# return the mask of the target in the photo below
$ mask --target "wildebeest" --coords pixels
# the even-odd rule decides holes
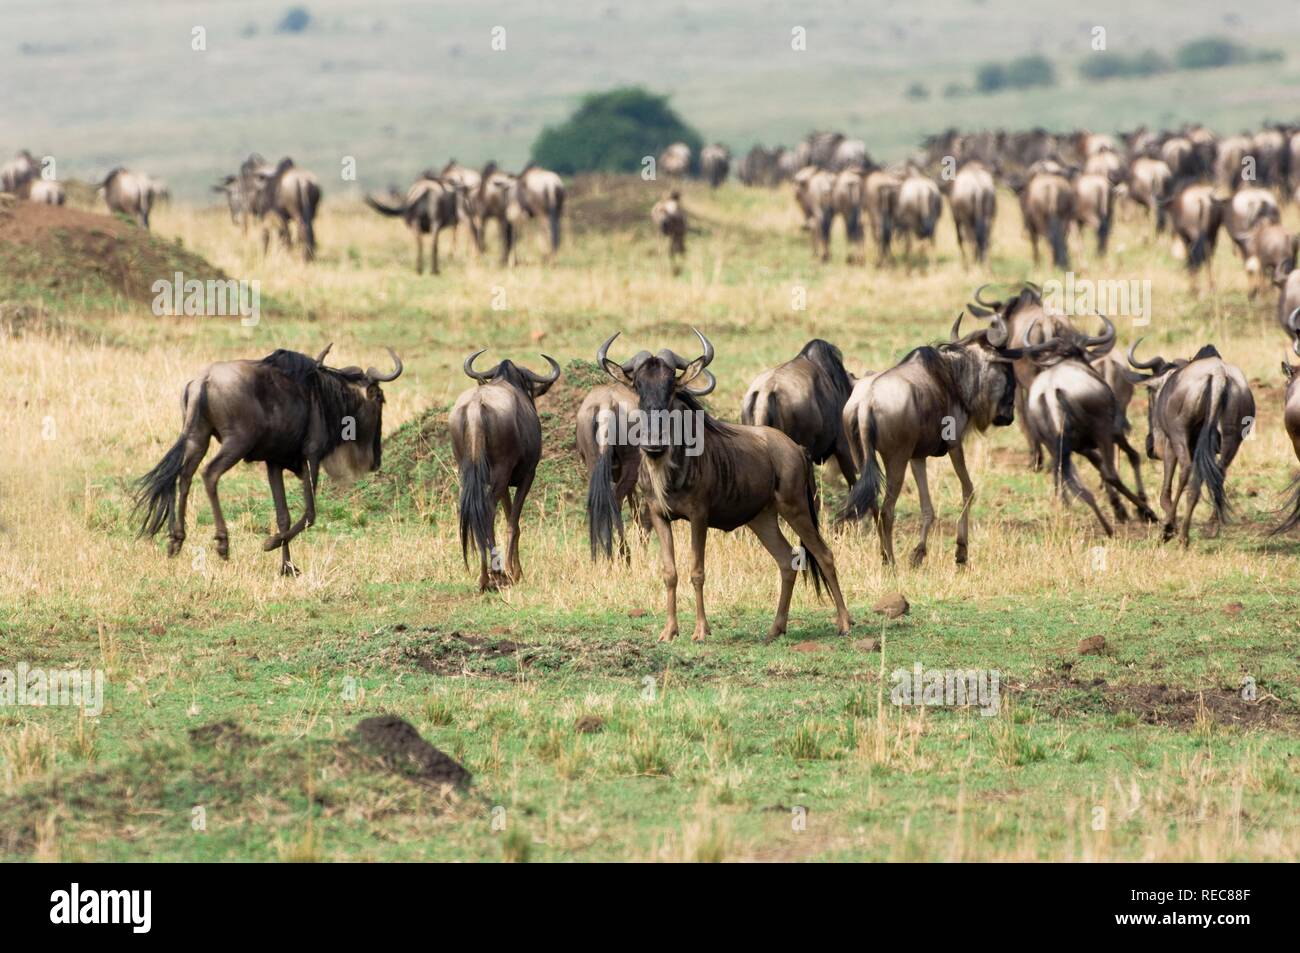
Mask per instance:
[[[270,171],[266,166],[255,172],[258,184],[251,201],[252,212],[263,222],[263,254],[269,250],[271,222],[278,219],[280,237],[286,247],[291,247],[290,221],[296,225],[306,261],[314,260],[316,252],[314,221],[321,199],[321,188],[316,178],[311,172],[297,167],[291,158],[285,157]]]
[[[433,178],[423,177],[413,184],[400,204],[385,204],[367,194],[365,201],[373,209],[386,216],[401,217],[413,235],[417,248],[416,267],[417,275],[423,271],[423,236],[431,234],[431,274],[439,274],[439,240],[442,230],[455,227],[459,221],[462,203],[458,189]],[[471,219],[471,233],[477,242],[477,232]]]
[[[1096,248],[1099,255],[1105,255],[1113,217],[1113,185],[1110,179],[1103,175],[1084,173],[1073,181],[1075,220],[1081,231],[1086,227],[1096,231]]]
[[[1209,284],[1213,287],[1212,261],[1217,245],[1217,237],[1223,221],[1225,202],[1215,197],[1212,186],[1187,182],[1175,187],[1170,205],[1170,216],[1174,233],[1182,244],[1188,270],[1193,276],[1193,281],[1201,268],[1207,266]]]
[[[1300,271],[1293,268],[1287,272],[1280,265],[1273,273],[1273,283],[1280,290],[1277,308],[1277,319],[1282,328],[1292,336],[1295,332],[1294,324],[1297,312],[1300,308]]]
[[[1028,357],[1040,366],[1025,400],[1025,425],[1036,441],[1049,448],[1055,485],[1062,499],[1076,494],[1092,509],[1108,537],[1114,533],[1089,490],[1080,481],[1072,459],[1074,453],[1086,457],[1098,470],[1118,522],[1128,520],[1120,496],[1133,503],[1142,517],[1151,522],[1156,521],[1138,482],[1138,493],[1129,490],[1120,477],[1115,462],[1115,446],[1123,438],[1127,421],[1113,390],[1095,365],[1115,345],[1115,325],[1105,317],[1102,334],[1059,336],[1025,350]]]
[[[1083,169],[1084,174],[1097,175],[1103,177],[1113,186],[1122,182],[1125,176],[1125,168],[1124,163],[1120,156],[1114,150],[1104,150],[1088,156]]]
[[[530,218],[538,218],[546,221],[547,261],[558,252],[561,241],[561,222],[566,194],[561,177],[555,172],[530,164],[517,175],[517,198],[520,205]]]
[[[628,554],[621,508],[626,499],[634,513],[638,510],[636,492],[640,455],[638,445],[620,438],[619,426],[632,421],[638,406],[637,394],[624,384],[611,383],[594,386],[579,406],[576,416],[575,444],[588,474],[588,526],[592,558],[596,560],[599,550],[612,557],[614,531],[618,533],[620,550],[626,558]],[[649,530],[648,515],[644,519],[645,528]]]
[[[402,362],[390,347],[394,370],[387,374],[355,367],[333,368],[324,365],[328,346],[315,358],[281,348],[263,359],[212,363],[183,389],[181,434],[157,465],[139,481],[135,509],[145,511],[140,534],[154,536],[167,524],[169,531],[168,556],[179,554],[186,536],[186,509],[191,480],[215,436],[221,447],[203,472],[203,482],[212,510],[217,554],[228,559],[228,532],[217,494],[220,476],[241,461],[265,462],[279,529],[264,542],[263,549],[281,548],[281,574],[297,575],[289,553],[289,541],[315,521],[315,492],[321,467],[334,479],[348,480],[380,468],[383,398],[380,384],[395,380],[403,370]],[[301,478],[304,497],[304,516],[291,526],[282,477],[286,470]]]
[[[1284,275],[1295,269],[1297,254],[1300,250],[1300,238],[1290,232],[1280,224],[1262,223],[1248,232],[1242,245],[1242,252],[1245,257],[1245,266],[1249,283],[1248,297],[1253,300],[1268,283],[1279,275]]]
[[[608,358],[608,351],[617,333],[604,342],[597,357],[608,376],[637,392],[640,412],[666,425],[652,427],[640,444],[639,484],[648,504],[650,518],[660,542],[667,618],[659,640],[668,642],[678,634],[676,598],[677,578],[671,522],[684,519],[691,523],[692,579],[696,600],[695,641],[703,640],[709,633],[704,596],[706,538],[710,527],[727,531],[748,525],[780,567],[781,587],[776,616],[768,635],[769,641],[786,631],[789,604],[798,567],[804,560],[818,592],[823,580],[834,598],[837,630],[846,635],[852,624],[840,589],[833,556],[818,527],[815,478],[810,460],[795,442],[774,428],[726,424],[709,415],[698,400],[715,386],[707,368],[714,356],[713,345],[697,331],[704,353],[689,362],[666,350],[652,356],[644,352],[623,365]],[[778,515],[790,525],[800,541],[802,551],[792,551],[779,526]],[[687,419],[693,421],[694,441],[685,439]],[[676,435],[668,425],[674,420],[682,422]]]
[[[1283,412],[1284,427],[1291,441],[1295,455],[1300,461],[1300,386],[1297,382],[1300,378],[1300,365],[1293,365],[1284,359],[1281,366],[1286,382]],[[1282,523],[1272,530],[1271,535],[1277,535],[1290,531],[1300,524],[1300,477],[1296,477],[1289,489],[1289,497],[1286,507],[1289,511]],[[1300,313],[1292,313],[1288,324],[1293,336],[1292,348],[1300,356],[1300,331],[1296,326]]]
[[[842,354],[838,348],[823,339],[813,339],[806,344],[795,358],[758,375],[750,385],[743,398],[740,419],[742,424],[750,426],[770,426],[783,432],[806,450],[814,462],[819,464],[834,456],[847,485],[851,488],[857,477],[848,441],[843,431],[841,418],[845,404],[853,388],[853,379],[844,367]]]
[[[942,211],[942,198],[938,186],[927,176],[913,170],[903,180],[899,188],[897,206],[896,225],[904,240],[904,256],[910,256],[913,237],[920,243],[932,244],[937,223]]]
[[[747,186],[774,186],[780,182],[783,175],[780,165],[781,156],[786,150],[779,148],[768,149],[757,143],[740,161],[737,168],[737,179]]]
[[[848,168],[836,173],[832,187],[831,198],[833,213],[844,220],[847,247],[846,260],[849,264],[860,263],[865,260],[864,245],[864,233],[862,222],[864,181],[861,172],[856,169]]]
[[[948,455],[962,487],[963,506],[956,537],[956,563],[967,562],[969,516],[974,487],[966,467],[963,442],[971,426],[981,431],[991,425],[1006,426],[1014,421],[1015,380],[1010,362],[1022,354],[1007,347],[1010,331],[1000,315],[993,315],[990,327],[959,337],[961,315],[952,326],[949,343],[916,348],[893,368],[874,376],[859,396],[849,434],[853,439],[853,457],[861,471],[841,514],[841,519],[858,519],[870,513],[876,521],[883,561],[894,563],[893,540],[894,510],[909,464],[918,490],[922,515],[921,538],[910,559],[915,567],[925,558],[927,536],[936,516],[928,492],[926,457]],[[883,475],[877,455],[885,462]],[[884,501],[880,500],[883,476]]]
[[[1140,156],[1133,161],[1129,168],[1127,180],[1128,196],[1135,202],[1147,210],[1148,214],[1154,213],[1154,225],[1156,233],[1163,233],[1166,226],[1166,207],[1169,200],[1173,174],[1167,164],[1161,160],[1144,156]]]
[[[471,210],[478,217],[480,234],[484,230],[486,221],[493,218],[498,222],[502,246],[500,262],[504,265],[517,263],[517,242],[520,229],[527,218],[544,218],[547,223],[548,261],[558,250],[561,239],[561,221],[566,195],[562,180],[556,173],[529,164],[516,176],[502,171],[491,161],[483,170],[478,190],[471,197]]]
[[[658,170],[668,177],[683,177],[689,174],[691,169],[692,153],[690,146],[683,142],[675,142],[666,147],[660,154],[658,158]]]
[[[902,181],[892,173],[882,170],[875,170],[866,175],[863,182],[863,206],[871,225],[878,252],[877,261],[882,264],[889,254],[897,216],[899,191]]]
[[[0,192],[16,192],[24,183],[36,179],[40,173],[40,165],[34,156],[27,150],[22,150],[12,159],[0,166]]]
[[[996,190],[992,175],[984,165],[978,162],[968,162],[961,167],[954,178],[949,195],[949,201],[956,229],[957,240],[963,263],[967,263],[967,245],[973,246],[974,261],[981,264],[986,260],[991,231],[996,212]]]
[[[475,194],[481,183],[481,175],[479,171],[461,165],[454,159],[450,159],[436,176],[425,173],[424,178],[437,178],[446,186],[455,190],[457,194],[458,223],[453,231],[452,246],[453,253],[457,246],[457,236],[461,234],[463,224],[469,235],[469,240],[478,252],[482,252],[482,241],[479,233],[480,223],[474,213],[471,197]]]
[[[1160,159],[1166,163],[1175,178],[1194,179],[1204,171],[1196,149],[1191,140],[1183,136],[1173,136],[1166,140],[1160,148]]]
[[[794,178],[794,197],[803,217],[804,227],[808,229],[814,258],[823,262],[828,261],[830,256],[829,245],[830,233],[834,215],[833,193],[836,178],[835,174],[810,165],[800,169]]]
[[[722,144],[711,144],[701,149],[700,160],[701,173],[712,188],[716,188],[726,180],[730,168],[731,156],[730,152]]]
[[[1055,172],[1042,171],[1035,174],[1018,190],[1024,226],[1030,237],[1034,264],[1040,263],[1039,238],[1046,238],[1052,250],[1053,264],[1058,268],[1069,269],[1069,254],[1067,237],[1069,224],[1075,218],[1075,195],[1069,179]]]
[[[1238,190],[1227,203],[1224,216],[1225,228],[1244,261],[1249,259],[1249,253],[1246,246],[1251,233],[1261,225],[1281,223],[1280,209],[1272,193],[1266,189],[1255,187],[1245,187]]]
[[[110,172],[100,186],[110,211],[132,217],[144,228],[150,228],[149,218],[152,207],[159,195],[158,187],[144,174],[132,172],[122,167],[117,167]]]
[[[505,359],[488,371],[476,371],[473,362],[486,348],[467,356],[462,369],[477,384],[459,395],[450,413],[449,424],[460,482],[459,522],[462,553],[465,560],[471,542],[480,555],[479,590],[497,587],[523,579],[518,549],[521,513],[541,456],[541,427],[534,402],[558,380],[561,368],[553,358],[542,355],[551,367],[551,375],[546,378]],[[495,510],[499,503],[506,516],[506,553],[496,549]],[[515,487],[513,500],[509,488]]]
[[[1236,189],[1243,181],[1247,159],[1254,161],[1252,140],[1245,136],[1235,136],[1226,138],[1219,142],[1215,162],[1215,171],[1216,179],[1220,187],[1228,191]]]
[[[685,255],[685,238],[687,231],[687,221],[685,211],[681,204],[679,191],[675,189],[654,205],[651,211],[651,221],[656,227],[669,241],[669,262],[673,274],[678,274],[680,270],[678,258]]]
[[[1190,360],[1167,361],[1159,357],[1139,362],[1134,354],[1140,339],[1129,348],[1128,361],[1136,369],[1151,372],[1142,379],[1151,392],[1149,403],[1148,457],[1161,460],[1164,468],[1161,497],[1164,514],[1163,537],[1166,541],[1174,536],[1178,505],[1185,489],[1189,498],[1179,537],[1183,547],[1188,545],[1193,514],[1203,486],[1208,490],[1213,508],[1212,525],[1216,531],[1229,514],[1224,481],[1229,466],[1255,422],[1255,403],[1243,372],[1224,361],[1212,345],[1203,346]],[[1177,492],[1172,489],[1176,470],[1180,472]]]
[[[37,177],[28,179],[16,188],[15,193],[18,198],[41,204],[62,206],[66,203],[66,195],[63,186],[58,182]]]

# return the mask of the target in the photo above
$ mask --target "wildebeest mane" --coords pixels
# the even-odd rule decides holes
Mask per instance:
[[[1201,347],[1192,358],[1193,361],[1208,358],[1220,358],[1221,355],[1213,345],[1208,344]]]
[[[852,390],[853,385],[844,366],[842,353],[838,347],[822,339],[813,339],[807,343],[800,352],[800,356],[804,357],[820,369],[829,381],[836,396],[845,399]]]
[[[322,451],[327,454],[336,448],[342,441],[342,418],[357,416],[363,400],[353,385],[365,381],[365,373],[358,368],[337,369],[318,365],[315,359],[305,354],[285,349],[277,349],[258,363],[264,366],[273,368],[302,389],[311,404],[312,410],[324,425],[321,429],[323,444]]]

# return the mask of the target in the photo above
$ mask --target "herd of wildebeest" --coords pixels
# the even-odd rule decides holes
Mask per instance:
[[[737,424],[717,418],[701,402],[714,388],[714,346],[700,331],[698,356],[642,350],[622,362],[610,356],[617,332],[594,352],[608,381],[591,389],[576,412],[576,448],[589,477],[587,511],[592,559],[628,556],[623,509],[658,537],[668,606],[662,640],[678,634],[673,520],[690,522],[697,641],[708,634],[704,592],[706,531],[749,526],[778,564],[782,588],[769,639],[784,633],[793,585],[800,572],[833,597],[839,632],[851,626],[830,547],[822,533],[815,466],[834,458],[848,490],[835,521],[874,520],[884,563],[893,564],[894,507],[910,468],[923,517],[910,564],[921,565],[935,516],[927,485],[927,458],[948,456],[962,487],[955,561],[966,563],[974,486],[963,455],[967,432],[1020,422],[1034,469],[1049,465],[1059,496],[1084,500],[1108,536],[1113,527],[1078,474],[1077,458],[1095,466],[1116,521],[1129,519],[1125,504],[1186,546],[1202,490],[1211,502],[1211,535],[1229,516],[1226,473],[1257,418],[1247,377],[1208,343],[1186,358],[1138,357],[1139,339],[1117,358],[1115,325],[1105,314],[1074,320],[1048,306],[1041,288],[1029,281],[977,289],[945,341],[916,347],[892,368],[853,378],[837,346],[815,338],[790,360],[756,377],[742,400]],[[858,140],[817,132],[793,150],[755,147],[736,164],[740,182],[761,187],[790,182],[816,257],[825,261],[834,219],[842,218],[852,262],[862,262],[868,222],[883,263],[896,236],[907,245],[932,241],[946,194],[963,258],[987,259],[999,180],[1016,192],[1037,262],[1039,238],[1048,241],[1056,268],[1068,268],[1070,228],[1092,229],[1101,255],[1120,202],[1146,209],[1156,234],[1172,228],[1175,252],[1194,274],[1211,262],[1220,229],[1227,231],[1252,279],[1252,297],[1268,278],[1278,287],[1277,319],[1300,356],[1300,241],[1281,225],[1280,203],[1300,196],[1300,126],[1270,125],[1256,134],[1219,139],[1201,126],[1157,133],[945,132],[905,164],[881,169]],[[221,476],[239,461],[265,462],[278,528],[263,547],[281,550],[281,572],[296,575],[289,542],[314,521],[318,471],[346,479],[380,468],[384,384],[400,376],[403,362],[390,348],[393,371],[327,366],[328,346],[316,357],[280,349],[263,359],[214,363],[183,388],[183,428],[174,445],[138,485],[143,534],[169,529],[169,556],[181,551],[190,483],[215,436],[221,448],[203,471],[219,556],[228,556],[228,534],[216,490]],[[544,448],[536,402],[560,377],[554,358],[543,375],[505,359],[485,371],[475,365],[485,348],[465,358],[464,371],[475,384],[459,396],[448,415],[452,449],[459,473],[459,531],[463,555],[477,551],[481,591],[521,581],[520,520]],[[422,235],[433,235],[432,270],[437,273],[439,232],[464,225],[479,252],[488,220],[498,221],[502,261],[513,263],[517,229],[528,219],[544,219],[549,259],[559,247],[566,188],[557,174],[531,165],[515,176],[490,164],[479,173],[451,161],[387,201],[366,197],[378,213],[402,218],[417,239],[417,272],[423,265]],[[287,243],[292,222],[308,259],[315,253],[313,221],[321,196],[318,180],[286,158],[274,166],[255,155],[218,184],[236,224],[262,223],[264,248],[274,227]],[[696,174],[717,187],[731,172],[732,158],[723,146],[707,146],[696,163],[688,146],[677,142],[658,156],[657,171],[672,180]],[[166,188],[149,177],[118,168],[101,185],[107,205],[148,225],[149,207]],[[1146,456],[1163,464],[1159,517],[1142,488],[1141,455],[1130,441],[1129,405],[1138,386],[1149,389]],[[39,202],[57,198],[26,153],[0,169],[0,188]],[[677,185],[650,210],[675,264],[688,230]],[[1284,426],[1300,459],[1300,365],[1285,364]],[[305,513],[292,524],[285,496],[284,471],[300,477]],[[1284,506],[1276,534],[1300,526],[1300,488]],[[497,546],[496,507],[505,517],[505,547]],[[1132,486],[1120,473],[1118,450],[1132,470]],[[796,533],[797,549],[783,535],[778,516]],[[967,315],[982,326],[961,333]]]

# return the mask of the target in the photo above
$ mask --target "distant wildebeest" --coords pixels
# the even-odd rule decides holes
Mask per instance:
[[[815,259],[824,262],[828,261],[830,256],[829,244],[831,228],[834,216],[833,194],[836,177],[834,173],[808,165],[798,171],[794,178],[794,196],[803,218],[805,228],[809,231],[812,250]]]
[[[957,240],[963,263],[967,265],[967,245],[972,246],[974,261],[979,264],[986,261],[992,226],[996,215],[996,190],[992,174],[981,162],[973,161],[963,165],[955,176],[948,196],[956,230]]]
[[[1261,223],[1248,232],[1242,245],[1242,252],[1245,257],[1245,267],[1249,284],[1248,296],[1252,301],[1277,275],[1284,275],[1295,269],[1297,254],[1300,250],[1300,238],[1290,232],[1281,224]]]
[[[56,181],[39,178],[28,179],[17,187],[15,193],[18,198],[41,204],[61,206],[66,203],[66,195],[63,186]]]
[[[913,170],[903,180],[898,193],[896,226],[903,239],[905,257],[910,257],[913,238],[927,246],[933,246],[935,228],[942,211],[942,198],[938,186],[927,176]]]
[[[321,199],[321,187],[312,172],[297,167],[291,158],[285,157],[270,171],[265,166],[256,173],[258,184],[252,199],[252,213],[263,222],[263,254],[269,250],[271,223],[278,220],[278,231],[285,247],[291,247],[290,222],[295,223],[303,248],[304,260],[313,261],[316,253],[314,222]]]
[[[1244,374],[1236,367],[1225,362],[1213,346],[1204,346],[1189,360],[1167,361],[1159,357],[1139,362],[1134,355],[1139,340],[1128,349],[1129,364],[1141,371],[1150,371],[1142,380],[1150,390],[1147,456],[1163,461],[1164,469],[1161,498],[1164,514],[1163,537],[1166,541],[1174,536],[1178,505],[1186,489],[1189,501],[1179,536],[1183,547],[1188,545],[1193,514],[1203,486],[1208,490],[1213,508],[1211,523],[1215,534],[1229,515],[1225,487],[1226,473],[1241,444],[1255,424],[1255,403]],[[1173,489],[1175,471],[1181,468],[1176,493]]]
[[[758,375],[750,385],[743,398],[740,419],[742,424],[752,426],[770,426],[783,432],[808,452],[814,463],[823,463],[833,455],[849,489],[855,483],[856,473],[848,441],[842,427],[842,411],[853,389],[853,379],[844,367],[842,354],[839,349],[825,340],[813,339],[806,344],[795,358]]]
[[[560,376],[560,366],[552,357],[542,355],[551,367],[551,375],[546,378],[505,359],[486,372],[474,370],[474,360],[487,349],[479,350],[465,359],[463,372],[478,383],[458,396],[448,419],[460,482],[459,523],[463,558],[467,559],[468,546],[472,543],[480,555],[479,590],[497,587],[522,580],[522,569],[518,551],[521,513],[542,453],[541,428],[534,401],[547,392]],[[495,510],[499,503],[506,517],[506,550],[503,554],[496,549]],[[509,488],[516,488],[512,501]]]
[[[1119,477],[1115,452],[1116,442],[1123,439],[1127,420],[1112,388],[1095,366],[1115,345],[1114,323],[1103,317],[1104,331],[1098,336],[1081,335],[1058,336],[1025,351],[1040,368],[1030,386],[1025,405],[1025,425],[1034,438],[1049,449],[1057,492],[1066,501],[1071,493],[1081,498],[1093,511],[1108,537],[1114,533],[1089,490],[1080,481],[1072,460],[1074,453],[1085,457],[1098,469],[1117,521],[1128,520],[1121,496],[1133,503],[1143,520],[1157,521],[1142,492],[1140,477],[1136,494]]]
[[[238,173],[228,175],[212,187],[212,191],[226,195],[232,222],[240,227],[246,236],[255,213],[256,200],[261,187],[266,178],[274,174],[275,169],[259,153],[252,153],[242,162]]]
[[[726,180],[730,167],[731,155],[725,146],[718,144],[712,144],[702,148],[700,156],[700,166],[702,175],[712,188],[716,188]]]
[[[655,426],[640,444],[639,484],[648,505],[650,518],[660,542],[667,620],[659,640],[668,642],[678,634],[676,594],[677,577],[671,521],[684,519],[690,522],[696,619],[693,639],[702,641],[710,632],[705,610],[705,547],[709,528],[731,531],[747,524],[780,567],[781,587],[776,616],[768,635],[770,640],[785,632],[796,572],[804,563],[819,593],[823,580],[834,598],[837,630],[846,635],[852,624],[840,589],[834,558],[818,527],[815,477],[811,461],[796,443],[777,429],[728,424],[714,419],[698,400],[716,385],[707,368],[715,356],[712,344],[697,331],[704,353],[690,362],[667,350],[652,356],[644,352],[623,365],[608,358],[608,349],[618,334],[609,337],[597,355],[608,376],[637,392],[640,412],[656,421],[683,421],[675,435],[671,426]],[[778,525],[778,516],[787,522],[800,540],[801,550],[792,550]],[[696,440],[684,439],[688,418]]]
[[[1252,139],[1244,136],[1233,136],[1219,142],[1214,166],[1216,179],[1219,186],[1228,191],[1234,190],[1243,183],[1247,159],[1254,160]]]
[[[167,524],[169,531],[168,556],[179,554],[186,536],[186,507],[192,478],[215,436],[221,447],[203,472],[203,482],[212,510],[217,554],[228,559],[228,532],[218,497],[218,483],[223,474],[241,461],[265,462],[279,529],[264,542],[263,550],[281,549],[281,574],[297,575],[289,553],[289,541],[316,521],[315,494],[321,467],[334,479],[346,481],[380,468],[383,396],[380,384],[396,380],[404,365],[390,347],[394,370],[388,374],[352,367],[338,369],[324,366],[328,345],[316,358],[281,348],[263,359],[212,363],[183,389],[181,435],[156,466],[140,480],[135,508],[145,510],[140,534],[154,536]],[[283,479],[285,470],[298,476],[303,485],[304,516],[291,526]]]
[[[143,174],[132,172],[119,166],[111,171],[100,186],[107,205],[111,212],[129,216],[146,229],[150,228],[149,218],[152,207],[159,196],[159,190],[156,184]]]
[[[417,275],[423,271],[423,236],[431,234],[431,274],[439,274],[439,237],[445,228],[455,228],[460,219],[461,200],[459,190],[433,178],[421,178],[413,184],[400,204],[386,204],[366,194],[365,201],[373,209],[386,216],[401,217],[413,235],[417,248],[416,265]],[[477,232],[471,220],[471,233],[477,241]]]
[[[1154,225],[1156,233],[1163,233],[1166,226],[1167,213],[1166,208],[1170,198],[1170,189],[1173,179],[1173,173],[1163,160],[1141,156],[1133,161],[1128,172],[1127,185],[1129,198],[1147,210],[1148,215],[1154,212]]]
[[[1088,156],[1083,168],[1085,174],[1097,175],[1107,179],[1112,186],[1119,185],[1125,177],[1125,166],[1123,160],[1115,151],[1105,150]]]
[[[1068,229],[1075,216],[1075,195],[1070,182],[1065,176],[1055,171],[1041,171],[1034,174],[1018,190],[1024,226],[1030,237],[1035,267],[1040,263],[1039,239],[1046,238],[1051,248],[1055,268],[1069,269]]]
[[[663,149],[658,158],[658,171],[669,177],[683,177],[689,174],[691,170],[692,152],[690,146],[682,142],[676,142]]]
[[[775,186],[780,180],[780,172],[778,168],[779,150],[766,148],[756,143],[740,161],[737,168],[737,177],[742,184],[749,186]]]
[[[1166,140],[1160,148],[1160,159],[1166,163],[1175,178],[1194,179],[1203,172],[1195,146],[1190,139],[1182,136],[1175,136]]]
[[[1223,221],[1225,201],[1215,198],[1213,186],[1187,182],[1175,186],[1169,208],[1173,230],[1185,256],[1187,268],[1194,282],[1201,268],[1206,268],[1210,287],[1214,284],[1212,263],[1217,244],[1217,237]]]
[[[836,173],[832,187],[831,198],[833,214],[842,218],[844,222],[847,247],[846,261],[851,264],[860,264],[865,260],[864,233],[862,222],[864,178],[858,169],[848,168]]]
[[[517,244],[520,230],[527,219],[541,218],[546,221],[547,260],[553,258],[559,248],[561,237],[561,221],[566,195],[562,179],[555,173],[530,164],[516,176],[500,170],[495,163],[489,163],[483,170],[479,187],[472,197],[471,208],[479,220],[480,234],[484,230],[486,221],[494,218],[498,223],[502,246],[500,262],[504,266],[517,264]]]
[[[457,197],[458,225],[453,229],[452,244],[452,252],[456,249],[463,226],[468,235],[468,241],[478,252],[482,252],[482,242],[479,232],[481,225],[474,213],[471,197],[475,194],[481,183],[481,175],[479,171],[461,165],[454,159],[450,159],[436,176],[425,173],[424,178],[435,178],[456,191]]]
[[[874,170],[865,176],[863,184],[863,208],[872,227],[873,236],[877,247],[877,262],[882,264],[889,255],[898,212],[898,199],[902,181],[892,173],[882,170]]]
[[[679,257],[686,255],[685,239],[688,227],[685,211],[680,200],[680,192],[675,189],[654,205],[651,211],[651,221],[663,236],[668,238],[670,267],[674,276],[680,272]]]
[[[970,427],[983,431],[990,425],[1007,426],[1014,421],[1015,379],[1010,365],[1022,352],[1007,347],[1010,331],[1000,315],[994,315],[990,327],[960,337],[960,314],[950,331],[950,342],[913,349],[896,367],[876,375],[857,397],[854,420],[848,431],[855,438],[853,456],[861,471],[841,514],[841,519],[859,519],[869,514],[876,520],[882,557],[886,565],[894,563],[893,532],[895,507],[909,464],[918,490],[922,516],[921,538],[910,559],[915,567],[925,558],[927,537],[936,515],[928,491],[926,458],[948,455],[962,487],[963,504],[956,537],[956,563],[967,562],[969,514],[975,489],[966,467],[963,444]],[[884,461],[883,475],[877,455]]]
[[[12,159],[0,166],[0,192],[15,192],[25,183],[39,177],[41,170],[40,164],[28,150],[22,150]]]
[[[638,395],[628,387],[619,383],[596,385],[585,397],[576,414],[576,447],[588,474],[588,525],[592,559],[596,559],[602,549],[607,557],[612,557],[614,531],[618,533],[620,550],[626,559],[629,555],[622,516],[623,503],[627,500],[634,515],[639,509],[636,491],[640,457],[639,446],[620,437],[620,427],[631,422],[638,407]],[[642,524],[649,530],[649,520],[645,513]]]
[[[1236,192],[1227,203],[1224,215],[1224,226],[1244,262],[1249,258],[1247,243],[1253,231],[1263,224],[1279,224],[1281,220],[1280,209],[1272,193],[1266,189],[1258,187],[1243,187]]]
[[[1283,423],[1297,459],[1300,460],[1300,383],[1300,365],[1293,365],[1284,359],[1281,366],[1286,382],[1283,405]],[[1270,535],[1277,535],[1290,531],[1300,524],[1300,476],[1290,485],[1285,520],[1272,531]],[[1300,304],[1288,319],[1288,327],[1293,337],[1292,348],[1300,356],[1300,330],[1297,326],[1300,315]]]
[[[1253,137],[1251,151],[1256,163],[1255,180],[1262,186],[1273,188],[1285,188],[1289,166],[1289,145],[1286,134],[1283,129],[1276,126],[1271,126],[1257,132]]]
[[[1075,220],[1082,234],[1084,228],[1095,230],[1097,254],[1105,255],[1113,217],[1113,185],[1110,179],[1103,175],[1084,173],[1073,181]]]
[[[1293,268],[1288,271],[1282,266],[1278,266],[1273,273],[1273,283],[1280,290],[1277,308],[1277,318],[1280,325],[1289,335],[1294,335],[1295,329],[1293,325],[1300,307],[1300,270]]]
[[[554,172],[529,164],[517,176],[517,200],[529,217],[546,221],[547,260],[551,260],[559,250],[561,239],[561,222],[566,195],[562,179]]]

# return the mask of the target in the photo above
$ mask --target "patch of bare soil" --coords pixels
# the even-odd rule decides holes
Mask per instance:
[[[576,176],[569,188],[565,210],[575,234],[646,230],[650,228],[650,209],[666,190],[662,183],[642,180],[639,176],[593,174]]]
[[[1079,682],[1067,675],[1057,675],[1025,686],[1035,704],[1055,717],[1066,717],[1089,712],[1103,711],[1110,714],[1129,713],[1143,723],[1183,729],[1196,725],[1203,718],[1217,725],[1300,733],[1300,710],[1260,688],[1254,701],[1248,701],[1237,687],[1214,687],[1199,689],[1174,688],[1164,683],[1112,684],[1101,678]]]
[[[188,732],[191,745],[196,748],[222,747],[228,749],[236,749],[260,745],[261,740],[247,733],[233,721],[227,720],[192,729]]]
[[[425,740],[413,726],[395,715],[382,715],[365,719],[356,726],[356,736],[361,749],[376,756],[393,772],[420,782],[458,787],[467,786],[472,779],[471,773],[451,757]]]

